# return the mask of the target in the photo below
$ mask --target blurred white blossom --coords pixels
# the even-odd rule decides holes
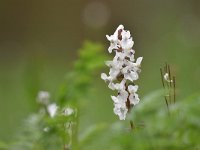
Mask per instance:
[[[174,81],[170,80],[169,75],[170,74],[166,73],[164,75],[164,80],[168,82],[172,82]]]
[[[52,119],[56,114],[58,107],[55,103],[51,103],[53,104],[49,104],[47,107],[47,111]]]
[[[45,127],[43,130],[45,132],[47,132],[51,129],[49,127]]]
[[[38,103],[45,105],[48,105],[50,97],[50,96],[49,92],[45,91],[40,91],[38,94],[37,99]]]
[[[106,35],[106,37],[110,43],[108,50],[109,53],[115,52],[115,55],[112,61],[105,61],[106,65],[110,68],[109,75],[103,73],[102,72],[101,77],[104,81],[108,82],[108,87],[112,90],[117,90],[118,92],[118,96],[111,96],[112,99],[114,103],[114,113],[119,116],[120,121],[121,120],[125,120],[127,112],[131,109],[131,107],[139,103],[140,99],[136,93],[138,89],[138,85],[128,85],[127,82],[132,82],[136,80],[138,80],[140,71],[141,71],[140,68],[143,57],[140,57],[135,60],[134,56],[135,52],[132,48],[134,44],[134,42],[129,31],[125,30],[123,25],[119,25],[113,35]]]
[[[74,110],[72,108],[68,107],[64,109],[64,114],[65,116],[69,116],[73,114],[74,112]]]

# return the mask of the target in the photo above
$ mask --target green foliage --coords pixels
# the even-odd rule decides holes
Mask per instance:
[[[78,53],[79,58],[74,64],[74,68],[71,72],[67,73],[65,82],[63,84],[60,88],[57,93],[56,99],[59,103],[63,104],[68,103],[76,103],[77,100],[81,98],[85,97],[90,89],[90,86],[93,80],[93,76],[96,72],[99,69],[104,65],[104,61],[105,61],[107,57],[102,53],[104,49],[102,45],[97,43],[93,43],[88,41],[86,41],[83,46],[83,48],[79,49]]]
[[[87,41],[78,52],[79,59],[74,63],[74,67],[71,71],[67,73],[65,80],[55,94],[55,102],[59,105],[58,113],[55,117],[51,118],[43,106],[39,112],[31,115],[23,122],[23,127],[19,129],[19,131],[14,139],[9,143],[0,142],[0,149],[19,150],[56,150],[67,149],[67,146],[74,150],[103,150],[130,150],[134,149],[138,150],[143,149],[185,149],[187,150],[200,149],[199,139],[200,127],[200,121],[199,117],[200,111],[199,107],[200,103],[200,94],[198,93],[184,99],[177,99],[177,103],[169,107],[170,113],[168,113],[162,90],[154,91],[142,98],[140,104],[133,108],[132,112],[128,115],[128,120],[133,120],[134,128],[132,131],[128,125],[127,121],[117,121],[113,123],[103,122],[95,124],[91,124],[81,132],[79,129],[81,115],[79,111],[83,106],[83,102],[95,95],[91,94],[92,83],[96,83],[94,76],[98,69],[100,69],[104,64],[104,60],[107,60],[106,56],[102,53],[104,49],[101,44],[93,43]],[[73,108],[76,112],[67,116],[63,115],[63,110],[68,107]],[[98,88],[98,92],[104,92],[106,91]],[[103,115],[107,115],[105,111]],[[86,121],[90,121],[89,117]]]
[[[0,141],[0,149],[4,149],[3,150],[7,148],[8,146],[8,144],[2,141]]]
[[[86,143],[87,139],[102,127],[98,125],[93,127],[93,129],[88,132],[81,139],[79,145],[78,132],[79,114],[78,114],[80,106],[79,105],[79,100],[86,99],[88,94],[94,73],[103,66],[106,57],[103,53],[103,46],[100,44],[87,41],[82,48],[78,51],[79,59],[75,62],[73,70],[69,73],[67,73],[66,80],[61,86],[56,94],[56,101],[59,105],[59,109],[56,116],[52,118],[48,115],[46,108],[42,106],[40,111],[36,114],[31,115],[23,124],[23,128],[19,130],[15,140],[9,144],[9,149],[12,150],[43,150],[67,149],[72,146],[74,150],[80,148],[81,143]],[[73,108],[74,112],[72,115],[64,115],[64,109],[68,107]],[[0,143],[1,148],[7,148],[7,145],[3,143]]]
[[[132,130],[128,128],[126,129],[124,125],[125,122],[118,122],[113,124],[108,128],[102,132],[100,136],[94,140],[95,142],[90,143],[85,149],[89,150],[96,149],[122,150],[129,149],[182,149],[191,150],[200,148],[199,140],[200,126],[199,114],[200,112],[199,108],[200,100],[200,94],[196,94],[185,99],[179,101],[174,105],[170,106],[170,115],[167,110],[167,107],[163,98],[163,91],[154,91],[142,99],[142,102],[137,107],[133,108],[133,110],[129,116],[134,122],[135,128]]]

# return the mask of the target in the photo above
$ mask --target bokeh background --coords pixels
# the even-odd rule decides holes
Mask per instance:
[[[29,0],[1,0],[0,3],[0,138],[4,140],[9,140],[22,124],[22,121],[31,113],[37,111],[37,105],[35,102],[35,98],[39,90],[47,90],[54,93],[59,85],[63,82],[65,75],[72,69],[73,63],[77,58],[77,51],[82,45],[85,40],[89,40],[102,43],[105,47],[106,54],[109,43],[104,36],[107,34],[111,35],[119,24],[123,24],[125,28],[131,31],[135,44],[136,55],[144,57],[141,76],[139,81],[140,87],[139,91],[141,99],[150,92],[161,88],[159,68],[167,62],[172,65],[172,70],[177,78],[177,99],[183,98],[193,93],[200,91],[200,8],[200,1],[196,0],[170,0],[166,1],[158,0],[124,0],[122,1],[114,0]],[[109,91],[106,87],[105,83],[100,79],[100,72],[96,72],[96,80],[93,84],[97,86],[96,94],[92,102],[85,105],[85,110],[82,116],[82,120],[87,126],[88,123],[96,123],[104,121],[111,122],[118,119],[112,112],[113,105],[109,95]]]

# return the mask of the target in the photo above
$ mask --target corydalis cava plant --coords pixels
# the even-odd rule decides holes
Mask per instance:
[[[108,86],[111,90],[117,90],[119,95],[115,96],[111,96],[112,99],[114,103],[114,113],[119,116],[120,121],[121,120],[125,120],[126,118],[127,113],[130,111],[133,106],[138,104],[140,100],[138,94],[136,93],[138,89],[138,85],[136,85],[132,82],[138,80],[140,71],[141,71],[140,68],[143,57],[140,57],[135,60],[134,55],[135,51],[132,48],[134,44],[134,42],[129,31],[125,30],[123,25],[119,25],[119,26],[116,30],[113,35],[110,36],[106,35],[107,38],[110,43],[110,47],[108,48],[108,52],[110,53],[115,52],[115,55],[112,61],[106,61],[106,65],[110,68],[109,75],[107,75],[104,73],[101,74],[101,78],[107,82],[109,83]]]

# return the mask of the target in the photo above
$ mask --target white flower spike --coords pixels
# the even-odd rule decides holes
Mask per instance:
[[[110,36],[106,35],[106,37],[110,43],[110,47],[108,48],[108,52],[110,53],[115,52],[115,56],[112,61],[106,61],[106,65],[110,68],[109,75],[107,75],[104,73],[101,74],[101,77],[104,81],[109,82],[108,87],[112,90],[117,90],[118,92],[118,96],[111,96],[112,99],[114,103],[114,109],[113,109],[115,114],[118,115],[120,120],[125,120],[127,114],[131,109],[134,105],[138,104],[140,100],[137,93],[136,93],[138,89],[138,85],[133,84],[132,82],[138,80],[139,76],[140,71],[141,72],[140,68],[143,57],[140,57],[135,60],[134,56],[135,52],[132,48],[134,44],[134,42],[129,31],[125,30],[123,25],[119,25],[114,34]],[[133,85],[129,84],[132,83]]]

